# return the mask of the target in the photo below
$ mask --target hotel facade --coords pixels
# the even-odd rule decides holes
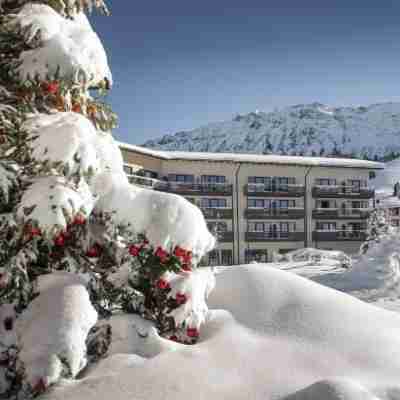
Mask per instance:
[[[211,230],[218,239],[218,246],[203,262],[209,265],[229,265],[247,263],[254,261],[265,262],[272,261],[274,253],[281,254],[304,247],[341,250],[349,254],[356,253],[365,239],[367,219],[374,204],[374,191],[371,184],[377,170],[383,169],[383,164],[361,160],[288,156],[156,151],[123,143],[119,143],[128,177],[131,183],[161,191],[182,195],[201,209]]]

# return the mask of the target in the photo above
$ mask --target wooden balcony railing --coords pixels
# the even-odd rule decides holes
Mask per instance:
[[[203,213],[203,214],[206,219],[232,219],[233,217],[233,212],[232,208],[200,208]]]
[[[299,219],[304,218],[305,214],[304,208],[247,208],[245,211],[245,217],[248,219]]]
[[[284,241],[303,241],[305,237],[303,232],[294,232],[272,231],[263,232],[255,231],[248,231],[245,235],[245,240],[248,242],[261,242]]]
[[[169,182],[159,181],[157,185],[154,187],[156,190],[178,194],[185,195],[195,195],[214,196],[212,195],[227,196],[232,195],[232,184],[218,184],[194,183],[192,184],[176,182]]]
[[[345,198],[366,199],[370,199],[374,197],[374,191],[372,188],[364,187],[349,186],[331,185],[318,185],[313,187],[312,193],[314,198]]]
[[[335,231],[313,231],[313,241],[366,241],[366,231],[362,230],[344,231],[339,230]]]
[[[234,238],[233,231],[219,231],[213,234],[216,236],[218,242],[223,243],[233,242]]]
[[[316,219],[366,219],[370,217],[371,210],[367,208],[361,209],[363,208],[349,208],[345,209],[329,208],[318,208],[313,210],[313,218]]]
[[[305,192],[303,185],[294,185],[290,184],[282,185],[283,184],[277,185],[253,184],[246,184],[245,187],[245,194],[249,196],[259,196],[282,197],[303,197]]]

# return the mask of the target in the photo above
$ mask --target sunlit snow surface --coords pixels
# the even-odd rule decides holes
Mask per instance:
[[[368,304],[348,295],[317,284],[308,279],[265,265],[254,265],[226,268],[218,274],[216,286],[208,302],[211,312],[201,331],[201,339],[199,345],[187,347],[159,338],[150,325],[128,316],[115,316],[112,322],[115,330],[114,341],[110,357],[88,372],[87,376],[80,381],[64,381],[43,398],[52,400],[105,399],[171,399],[178,400],[189,399],[335,399],[355,400],[362,399],[400,399],[400,315]]]
[[[73,77],[80,71],[85,72],[87,83],[96,84],[106,78],[112,83],[112,76],[107,61],[107,56],[100,40],[92,28],[86,16],[82,13],[78,14],[72,19],[63,18],[49,6],[42,4],[26,4],[17,15],[13,22],[24,28],[30,27],[26,35],[28,41],[40,32],[41,47],[30,50],[22,51],[20,58],[21,64],[18,69],[22,77],[40,75],[42,79],[46,79],[47,74],[54,74],[59,66],[62,76]]]

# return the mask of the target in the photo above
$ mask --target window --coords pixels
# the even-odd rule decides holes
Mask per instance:
[[[194,175],[176,174],[169,174],[168,176],[168,180],[173,182],[186,183],[194,183]]]
[[[334,222],[322,222],[318,221],[316,227],[317,225],[317,230],[324,231],[336,231],[336,223]]]
[[[208,224],[207,222],[208,229],[212,232],[227,232],[228,230],[228,226],[226,222],[209,222]]]
[[[233,263],[233,259],[232,250],[222,250],[221,253],[221,264],[225,266],[234,264]]]
[[[201,180],[202,183],[213,184],[217,183],[221,183],[222,184],[226,182],[226,178],[225,176],[213,175],[202,175]]]
[[[202,199],[201,200],[201,207],[204,208],[227,208],[227,200],[223,198],[204,198]]]
[[[336,179],[330,178],[317,178],[315,181],[316,185],[323,186],[333,186],[337,185],[337,183]]]
[[[246,249],[245,252],[245,262],[248,263],[255,261],[256,262],[267,262],[268,260],[268,254],[267,250],[255,249]]]
[[[266,204],[264,199],[248,199],[248,208],[266,208]]]
[[[133,174],[133,170],[132,167],[128,166],[129,165],[124,165],[123,168],[124,172],[129,175],[132,175]]]
[[[375,179],[376,177],[376,172],[374,171],[370,171],[369,174],[369,179]]]
[[[208,255],[208,264],[211,266],[215,266],[219,264],[219,254],[218,250],[212,250]]]

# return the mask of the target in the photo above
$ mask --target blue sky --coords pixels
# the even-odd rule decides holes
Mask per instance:
[[[383,0],[337,0],[331,1],[297,0],[203,0],[194,2],[189,0],[137,1],[108,0],[113,16],[108,17],[94,16],[92,21],[107,51],[115,82],[114,87],[107,100],[119,115],[121,125],[114,133],[118,139],[137,144],[164,134],[194,128],[207,123],[229,119],[235,114],[259,110],[270,110],[290,105],[317,101],[331,105],[355,105],[389,101],[400,101],[400,2]]]

